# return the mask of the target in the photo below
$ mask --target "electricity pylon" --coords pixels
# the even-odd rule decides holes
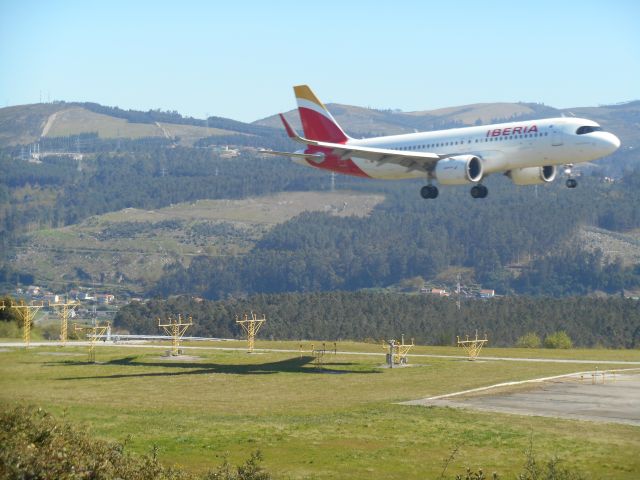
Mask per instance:
[[[248,352],[252,353],[254,349],[255,337],[261,327],[266,321],[264,314],[262,319],[258,319],[255,313],[251,312],[251,319],[246,313],[243,319],[239,320],[238,316],[236,316],[236,323],[241,325],[241,326],[247,335],[248,348]]]
[[[75,311],[75,309],[79,304],[75,301],[71,300],[65,302],[49,303],[49,306],[54,308],[54,309],[60,318],[61,322],[61,327],[60,340],[63,346],[65,346],[68,338],[67,329],[68,331],[68,319],[70,315],[73,316]]]
[[[188,322],[184,321],[179,313],[177,318],[169,316],[166,323],[161,323],[161,321],[158,317],[158,326],[162,328],[166,334],[172,337],[172,355],[176,357],[179,353],[179,344],[180,340],[188,328],[193,324],[191,315],[188,319]]]
[[[107,322],[106,325],[101,325],[97,322],[92,326],[79,326],[76,324],[74,324],[74,331],[84,331],[86,336],[89,340],[89,352],[88,359],[89,363],[95,363],[95,345],[99,337],[103,336],[110,328],[110,322]]]
[[[25,347],[29,347],[30,343],[30,337],[31,327],[34,318],[37,312],[44,306],[43,303],[37,304],[33,301],[29,304],[26,304],[24,300],[20,300],[19,304],[15,305],[10,305],[10,307],[16,310],[22,319],[23,323],[23,339]]]
[[[457,345],[463,347],[467,353],[470,361],[474,361],[478,356],[481,350],[484,345],[488,341],[486,333],[484,339],[478,338],[478,334],[476,329],[475,335],[475,339],[469,339],[469,336],[467,335],[465,340],[460,341],[460,337],[457,337]]]

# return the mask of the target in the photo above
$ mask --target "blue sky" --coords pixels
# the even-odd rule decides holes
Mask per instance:
[[[633,0],[590,1],[401,1],[388,2],[214,1],[58,1],[0,0],[0,106],[35,103],[41,100],[91,101],[120,108],[173,110],[203,119],[206,114],[251,121],[295,107],[291,85],[309,83],[323,101],[411,111],[482,102],[509,101],[541,102],[556,107],[587,106],[640,99],[640,2]]]

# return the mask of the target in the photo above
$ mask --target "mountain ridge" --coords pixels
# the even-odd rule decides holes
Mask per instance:
[[[125,110],[89,102],[56,102],[15,106],[0,108],[0,147],[23,145],[45,138],[95,133],[101,138],[138,138],[149,137],[172,138],[190,146],[207,137],[231,135],[244,135],[267,136],[283,132],[278,114],[247,123],[221,117],[212,116],[207,119],[198,119],[184,116],[174,111],[151,110],[147,111]],[[541,104],[520,102],[516,103],[501,102],[481,103],[448,107],[431,110],[402,111],[377,109],[343,104],[327,104],[328,108],[336,119],[352,136],[358,137],[410,133],[419,130],[430,130],[559,116],[583,116],[597,121],[621,136],[623,143],[628,143],[632,137],[638,137],[631,144],[640,144],[640,101],[636,100],[613,105],[559,109]],[[283,113],[288,120],[296,129],[302,129],[296,108]]]

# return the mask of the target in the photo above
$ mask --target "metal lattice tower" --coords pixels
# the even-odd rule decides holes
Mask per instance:
[[[30,343],[30,335],[32,323],[34,318],[36,314],[44,305],[43,303],[37,304],[35,302],[31,302],[31,304],[26,304],[24,300],[22,300],[16,305],[11,305],[11,308],[17,310],[23,322],[23,339],[25,347],[29,347]]]
[[[172,337],[172,355],[176,357],[179,353],[179,344],[182,337],[188,328],[193,324],[191,315],[188,317],[188,321],[183,321],[182,317],[179,313],[177,318],[169,316],[166,323],[161,323],[161,321],[158,317],[158,326],[162,328],[166,334]]]
[[[61,327],[60,340],[63,346],[65,346],[68,338],[68,319],[70,315],[73,316],[76,308],[79,304],[75,301],[71,300],[71,301],[53,303],[49,303],[49,306],[54,308],[56,312],[60,318],[61,322]]]
[[[110,328],[110,322],[107,322],[106,325],[101,325],[97,322],[92,326],[79,326],[74,323],[74,331],[84,331],[86,336],[89,340],[89,346],[88,363],[95,363],[95,345],[99,337],[103,336]]]
[[[469,339],[469,336],[467,335],[465,340],[460,341],[460,337],[457,337],[457,342],[458,346],[463,347],[467,353],[470,361],[474,361],[479,355],[481,350],[484,345],[488,341],[486,333],[484,339],[478,338],[478,333],[476,329],[475,335],[475,339]]]
[[[241,325],[241,326],[247,335],[248,348],[248,352],[251,353],[253,352],[255,343],[255,337],[261,327],[266,321],[264,314],[262,319],[258,319],[255,313],[251,312],[251,319],[246,313],[241,321],[236,315],[236,323]]]
[[[333,350],[326,348],[326,344],[324,341],[322,344],[322,349],[315,349],[313,343],[311,346],[312,350],[312,354],[314,357],[314,364],[317,370],[322,370],[324,366],[324,357],[328,354],[332,354],[337,355],[337,344],[335,341]],[[302,345],[299,347],[302,348]]]

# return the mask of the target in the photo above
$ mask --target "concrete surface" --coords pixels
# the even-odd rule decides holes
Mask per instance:
[[[524,415],[543,416],[572,419],[619,423],[640,426],[640,373],[616,373],[615,378],[611,375],[606,375],[604,385],[600,374],[597,378],[597,384],[592,384],[592,375],[570,376],[534,384],[527,385],[526,390],[509,391],[504,389],[493,394],[484,391],[481,395],[469,394],[444,398],[430,398],[408,402],[405,404],[443,406]]]

